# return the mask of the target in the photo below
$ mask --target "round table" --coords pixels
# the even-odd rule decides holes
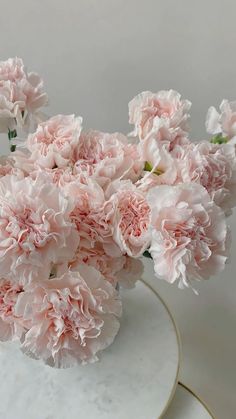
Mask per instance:
[[[65,370],[52,369],[41,362],[30,359],[23,355],[14,343],[5,343],[0,345],[0,368],[1,372],[0,409],[0,417],[6,419],[69,419],[128,419],[132,417],[136,419],[158,419],[170,404],[175,392],[178,379],[180,348],[178,334],[173,320],[167,308],[156,292],[143,282],[139,281],[133,290],[121,290],[123,305],[123,313],[120,330],[113,344],[101,354],[100,361],[94,364]]]

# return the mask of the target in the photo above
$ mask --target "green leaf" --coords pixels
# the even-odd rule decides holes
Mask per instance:
[[[220,134],[217,134],[211,138],[210,142],[214,144],[224,144],[228,142],[229,140],[230,139],[226,136],[225,138],[222,134],[223,133],[218,133]]]

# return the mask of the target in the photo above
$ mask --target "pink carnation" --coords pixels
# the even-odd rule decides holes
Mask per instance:
[[[121,316],[121,304],[117,292],[109,282],[105,281],[102,275],[95,269],[82,264],[78,272],[68,272],[59,278],[43,281],[34,288],[29,289],[20,295],[16,308],[16,314],[25,320],[31,322],[29,329],[22,344],[22,351],[34,358],[43,360],[46,364],[60,368],[67,368],[79,364],[84,364],[98,361],[97,353],[110,345],[113,341],[119,329],[119,324],[117,317]]]
[[[93,248],[96,242],[101,242],[104,248],[111,254],[115,256],[118,251],[117,247],[112,239],[114,227],[112,223],[112,218],[114,210],[112,204],[106,201],[102,188],[92,179],[87,179],[87,183],[72,182],[65,186],[64,190],[67,195],[73,198],[74,202],[74,207],[71,213],[71,218],[76,226],[81,239],[83,239],[83,246],[89,248],[87,249]]]
[[[45,169],[46,175],[47,173],[50,179],[51,177],[52,182],[58,186],[59,187],[63,188],[68,185],[68,184],[73,182],[76,181],[76,177],[73,173],[73,169],[69,166],[65,166],[67,167],[50,169]],[[32,177],[32,174],[37,175],[37,171],[31,174]]]
[[[236,101],[231,102],[227,100],[223,100],[220,105],[220,114],[213,106],[209,108],[206,118],[206,126],[207,132],[214,135],[218,134],[222,134],[223,136],[228,138],[233,144],[236,144]]]
[[[157,276],[171,283],[179,281],[179,287],[189,286],[191,278],[206,279],[210,276],[223,270],[226,260],[227,227],[224,215],[220,208],[214,204],[205,188],[197,184],[188,184],[169,187],[170,186],[161,186],[151,189],[148,195],[148,201],[152,210],[152,238],[150,250],[154,263],[155,272]]]
[[[23,283],[27,283],[34,278],[47,277],[49,276],[52,263],[58,263],[70,260],[73,256],[79,243],[79,238],[74,225],[70,219],[70,214],[73,208],[73,204],[69,199],[65,197],[57,187],[50,184],[45,184],[45,178],[39,178],[34,181],[30,178],[23,178],[21,181],[12,175],[8,175],[0,179],[0,242],[1,274],[12,278]]]
[[[16,316],[14,311],[16,303],[20,294],[21,294],[23,290],[22,286],[11,281],[6,279],[0,279],[0,340],[3,341],[11,340],[15,338],[21,338],[25,328],[22,327],[21,320],[18,316]]]
[[[14,166],[14,160],[9,157],[1,156],[0,159],[0,178],[5,176],[9,174],[13,174],[17,177],[19,178],[23,178],[24,176],[24,172]]]
[[[143,176],[136,184],[141,191],[147,192],[151,188],[158,185],[162,184],[166,184],[171,185],[175,183],[177,178],[177,168],[175,160],[170,153],[166,147],[161,145],[157,142],[155,137],[150,136],[144,140],[140,144],[140,153],[141,157],[144,162],[144,169]]]
[[[227,215],[231,213],[231,209],[236,205],[236,154],[235,147],[230,144],[226,144],[218,145],[203,141],[185,148],[181,156],[178,160],[179,181],[186,183],[195,182],[204,186],[216,204],[223,208]]]
[[[117,183],[117,192],[112,196],[110,200],[115,209],[113,220],[114,231],[113,236],[115,241],[123,253],[127,253],[130,257],[140,257],[150,244],[150,233],[149,229],[150,225],[150,208],[143,193],[136,188],[130,181],[124,181],[126,182]]]
[[[172,90],[167,91],[160,91],[157,93],[153,93],[148,91],[140,93],[140,94],[133,98],[129,105],[129,122],[135,126],[134,132],[131,135],[139,136],[140,140],[145,139],[149,134],[154,133],[159,141],[172,142],[178,137],[183,137],[188,130],[187,122],[189,118],[188,112],[191,106],[190,102],[186,100],[181,100],[180,94]]]
[[[88,248],[83,246],[83,240],[81,240],[81,244],[79,247],[74,260],[70,264],[70,269],[76,272],[78,265],[85,264],[93,267],[97,269],[104,277],[107,280],[114,286],[116,286],[118,280],[117,277],[117,273],[121,271],[126,263],[126,257],[121,254],[118,256],[111,256],[106,253],[103,246],[101,242],[96,242],[93,247]]]
[[[37,129],[34,134],[30,134],[26,142],[26,145],[31,154],[28,159],[35,164],[33,166],[51,169],[55,167],[62,168],[69,164],[75,150],[78,146],[81,129],[82,120],[81,116],[77,118],[73,115],[57,115],[38,125]]]
[[[75,154],[75,173],[83,173],[83,174],[94,178],[101,186],[106,187],[112,180],[130,177],[133,181],[137,180],[142,169],[142,165],[139,161],[137,147],[135,144],[129,144],[126,137],[121,134],[117,133],[110,134],[97,131],[90,131],[86,133],[82,133],[77,150]]]
[[[18,86],[13,83],[9,81],[0,81],[0,132],[8,132],[8,130],[13,130],[16,128],[16,124],[22,127],[23,123],[22,113],[26,107],[25,98],[23,93]]]
[[[9,59],[6,61],[1,61],[0,64],[0,132],[7,132],[8,129],[13,130],[18,126],[21,127],[28,127],[30,123],[31,119],[37,119],[39,116],[39,109],[47,104],[48,100],[46,93],[43,90],[43,83],[40,77],[35,73],[28,73],[25,68],[21,59],[17,58]]]
[[[2,80],[16,82],[26,77],[26,74],[24,66],[22,59],[16,57],[14,58],[9,58],[8,60],[0,62],[0,80]]]
[[[75,176],[73,169],[73,165],[70,164],[66,166],[60,167],[47,168],[43,167],[39,167],[38,161],[31,158],[31,153],[25,148],[21,149],[17,148],[16,151],[11,153],[11,157],[15,170],[21,173],[25,176],[28,176],[35,180],[37,177],[42,175],[47,176],[47,181],[52,183],[62,188],[68,184],[75,181],[80,178],[76,174]]]

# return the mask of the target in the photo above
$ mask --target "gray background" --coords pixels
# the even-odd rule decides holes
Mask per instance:
[[[206,110],[212,104],[218,105],[223,98],[236,99],[236,56],[235,52],[236,38],[235,22],[236,14],[236,1],[204,0],[193,1],[187,0],[172,1],[136,0],[24,0],[6,1],[0,0],[1,9],[0,20],[0,60],[17,55],[23,58],[29,69],[38,71],[44,77],[50,100],[49,113],[76,113],[84,116],[84,126],[110,131],[129,131],[127,111],[127,103],[134,95],[143,90],[176,89],[193,102],[192,113],[192,135],[195,140],[205,138],[204,122]],[[181,370],[181,378],[209,402],[218,418],[234,419],[236,408],[235,392],[236,388],[236,318],[235,251],[236,211],[231,219],[233,242],[231,263],[221,276],[199,286],[201,295],[197,298],[189,292],[181,292],[163,283],[157,283],[157,287],[171,307],[179,325],[183,341],[183,366]],[[1,151],[7,150],[7,141],[1,137]]]

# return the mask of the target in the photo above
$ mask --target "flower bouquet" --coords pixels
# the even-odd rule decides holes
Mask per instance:
[[[205,279],[222,271],[228,256],[228,230],[226,220],[236,202],[236,102],[222,101],[219,114],[213,107],[208,110],[206,128],[213,136],[210,141],[190,142],[188,126],[191,103],[174,91],[143,92],[129,102],[129,122],[134,125],[134,130],[128,137],[122,134],[82,130],[82,118],[71,115],[59,115],[48,118],[40,110],[48,101],[40,76],[27,72],[21,59],[15,58],[0,63],[0,131],[9,135],[11,154],[0,159],[0,340],[18,340],[21,350],[32,358],[41,359],[48,365],[63,368],[97,361],[99,353],[112,343],[119,329],[119,318],[123,312],[118,286],[132,288],[142,272],[142,255],[152,258],[156,276],[180,287],[193,287],[193,281]]]

